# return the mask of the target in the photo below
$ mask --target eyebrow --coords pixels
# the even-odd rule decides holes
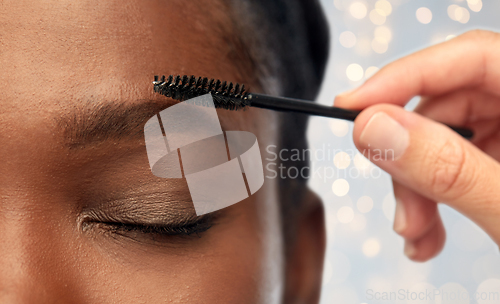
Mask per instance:
[[[130,104],[118,101],[104,102],[89,102],[77,107],[70,113],[57,118],[56,122],[63,134],[65,145],[71,149],[83,149],[103,142],[112,140],[135,139],[144,138],[143,129],[146,122],[155,115],[178,102],[173,100],[138,100],[137,103]]]

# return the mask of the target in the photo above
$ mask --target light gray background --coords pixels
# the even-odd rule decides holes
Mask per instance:
[[[321,177],[316,174],[310,181],[310,187],[320,194],[326,206],[328,240],[323,289],[322,303],[500,303],[500,301],[476,301],[473,297],[476,291],[500,291],[500,259],[499,250],[484,232],[457,212],[445,206],[440,206],[448,236],[444,251],[435,259],[424,264],[410,262],[403,254],[403,240],[392,231],[394,200],[389,176],[383,173],[379,178],[377,168],[362,166],[367,163],[358,156],[354,159],[355,154],[352,139],[352,124],[323,118],[313,118],[308,129],[308,139],[313,152],[318,150],[331,151],[331,157],[324,157],[319,153],[313,163],[313,168],[320,168]],[[473,12],[466,0],[389,0],[392,10],[382,25],[387,27],[376,31],[383,36],[374,42],[376,26],[371,19],[380,24],[384,20],[373,12],[374,18],[368,17],[376,4],[376,0],[321,0],[332,27],[331,55],[325,81],[319,99],[319,103],[331,105],[335,95],[343,91],[360,85],[366,78],[356,81],[348,80],[347,71],[350,64],[358,64],[348,71],[353,79],[361,72],[369,74],[375,67],[379,68],[393,60],[420,49],[443,41],[450,35],[457,35],[473,28],[500,30],[500,0],[483,0],[480,12]],[[397,292],[401,289],[406,290],[438,289],[443,288],[461,289],[471,296],[470,300],[447,301],[442,299],[399,301],[376,301],[367,299],[367,290]],[[367,14],[363,19],[355,19],[350,9],[354,1],[366,6]],[[432,12],[432,20],[427,25],[418,21],[416,11],[424,6]],[[349,48],[349,40],[343,42],[347,47],[341,45],[340,36],[345,31],[353,32],[357,42]],[[392,36],[384,53],[384,39],[388,28]],[[355,177],[358,171],[372,172],[372,177]],[[335,169],[335,176],[326,178],[323,173]],[[448,8],[454,4],[462,7],[466,12]],[[462,17],[461,22],[450,19],[449,9],[453,18]],[[349,154],[349,159],[342,158],[341,150]],[[414,100],[409,108],[413,107],[418,100]],[[359,9],[353,12],[363,16]],[[470,0],[470,4],[474,5],[477,0]],[[335,163],[334,155],[340,155]],[[370,209],[370,199],[374,205]]]

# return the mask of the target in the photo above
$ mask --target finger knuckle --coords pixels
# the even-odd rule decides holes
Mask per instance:
[[[466,167],[466,151],[460,143],[446,139],[441,145],[434,149],[430,150],[426,157],[430,168],[427,179],[433,192],[443,197],[452,198],[451,196],[457,196],[461,194],[468,182]]]
[[[474,30],[469,31],[462,35],[465,39],[470,40],[477,41],[475,42],[489,41],[493,39],[499,39],[500,35],[497,33],[491,31],[478,29],[474,29]]]

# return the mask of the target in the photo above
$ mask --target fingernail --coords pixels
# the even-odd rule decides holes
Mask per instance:
[[[406,228],[407,224],[406,217],[406,213],[404,203],[400,200],[396,200],[396,207],[394,224],[393,228],[397,233],[401,234]]]
[[[404,253],[408,258],[412,258],[416,256],[417,252],[417,251],[416,247],[414,243],[410,241],[405,241],[404,249]]]
[[[409,132],[400,124],[390,116],[383,112],[378,112],[372,116],[364,128],[359,139],[361,145],[377,153],[379,158],[378,160],[397,160],[404,154],[409,145]],[[373,152],[370,156],[377,161]]]
[[[357,90],[357,88],[353,88],[355,89],[348,90],[337,95],[337,97],[345,97],[351,94],[355,91]]]
[[[340,100],[346,98],[355,91],[356,91],[356,89],[352,89],[339,94],[335,97],[334,102],[334,106],[338,106],[342,107],[343,105],[339,103]]]

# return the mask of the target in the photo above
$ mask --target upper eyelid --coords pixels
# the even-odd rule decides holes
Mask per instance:
[[[125,195],[115,195],[117,194],[96,196],[91,199],[102,202],[103,203],[108,202],[113,202],[116,204],[121,204],[118,202],[135,201],[158,200],[163,202],[167,201],[171,204],[188,203],[193,203],[186,195],[182,198],[177,198],[168,190],[154,190],[156,191],[140,192],[135,192],[129,193]],[[180,191],[174,191],[177,193]]]
[[[92,200],[92,203],[87,203],[85,207],[80,211],[79,222],[95,220],[114,222],[125,222],[146,224],[153,225],[159,225],[183,222],[191,219],[196,216],[193,203],[183,200],[172,200],[170,195],[149,195],[133,195],[121,198],[115,199],[108,198],[108,199],[101,198]]]
[[[187,225],[191,225],[201,221],[212,221],[218,219],[222,216],[222,211],[203,215],[201,216],[196,216],[196,214],[192,213],[185,215],[181,215],[177,217],[172,217],[167,220],[145,221],[144,218],[138,217],[134,215],[117,215],[96,209],[92,209],[84,212],[79,216],[78,221],[79,226],[83,228],[85,224],[98,222],[103,223],[112,223],[128,225],[149,226],[158,226],[181,227]]]
[[[164,226],[168,225],[173,226],[178,226],[184,223],[189,222],[195,220],[195,216],[181,216],[176,218],[172,217],[168,219],[161,219],[161,217],[155,217],[142,214],[133,214],[129,213],[113,214],[113,212],[108,212],[96,209],[86,211],[82,212],[78,218],[79,226],[89,222],[116,223],[120,223],[134,225],[155,226]]]

